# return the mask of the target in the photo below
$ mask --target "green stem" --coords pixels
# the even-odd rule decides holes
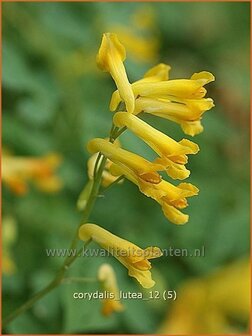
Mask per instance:
[[[127,127],[125,126],[123,127],[119,130],[118,131],[116,134],[116,138],[120,136],[121,134],[127,130]]]
[[[100,153],[99,152],[95,163],[93,175],[95,179],[96,176],[98,167],[102,154]]]
[[[5,318],[2,322],[2,327],[5,327],[12,321],[21,314],[29,309],[39,300],[59,285],[61,284],[66,272],[70,266],[75,260],[79,256],[79,251],[71,256],[66,257],[62,265],[58,271],[54,279],[44,288],[38,292],[30,299]],[[82,220],[77,228],[73,239],[70,246],[70,251],[76,248],[79,240],[78,235],[79,227],[87,222],[94,205],[96,199],[99,193],[102,178],[102,174],[105,167],[107,158],[103,155],[99,153],[95,166],[96,170],[92,187],[87,203],[83,212]],[[123,132],[118,132],[118,128],[112,125],[109,141],[112,142]],[[89,244],[91,240],[90,240],[85,243],[84,248]]]

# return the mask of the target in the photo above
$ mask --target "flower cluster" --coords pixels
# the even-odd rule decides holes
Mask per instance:
[[[148,145],[157,154],[157,158],[151,162],[136,154],[121,148],[117,145],[103,139],[93,139],[88,144],[88,150],[92,153],[102,153],[113,163],[110,167],[110,172],[116,176],[124,175],[129,180],[136,184],[141,192],[157,201],[161,206],[164,213],[168,220],[176,224],[185,224],[188,220],[188,216],[180,211],[188,205],[186,198],[198,194],[198,189],[190,183],[181,183],[175,186],[162,178],[159,172],[165,172],[170,178],[182,180],[188,177],[191,172],[185,167],[188,160],[188,155],[195,154],[199,151],[198,145],[190,140],[184,139],[177,141],[146,123],[138,116],[140,112],[149,113],[178,123],[186,134],[193,136],[203,131],[201,123],[202,114],[214,106],[212,98],[205,98],[206,92],[204,85],[214,80],[214,76],[210,73],[205,71],[193,74],[190,79],[183,79],[169,80],[170,65],[159,64],[148,71],[142,79],[130,84],[124,65],[126,54],[125,50],[115,34],[107,33],[103,35],[102,42],[97,58],[98,65],[102,70],[110,73],[116,84],[117,89],[112,96],[110,106],[111,111],[116,111],[122,101],[126,107],[114,114],[113,122],[116,127],[128,129]]]
[[[170,65],[159,64],[149,70],[143,78],[131,84],[129,80],[123,63],[126,57],[125,49],[115,34],[107,33],[103,35],[101,46],[97,56],[97,63],[100,69],[110,73],[118,89],[112,95],[110,106],[111,111],[116,111],[113,118],[113,130],[117,132],[117,136],[110,135],[110,139],[95,138],[88,142],[87,149],[93,155],[88,162],[89,183],[81,198],[81,204],[86,205],[85,197],[93,183],[94,177],[100,164],[99,157],[104,156],[107,160],[101,177],[103,186],[108,186],[123,177],[134,183],[142,193],[159,203],[167,219],[175,224],[185,224],[188,220],[188,215],[181,212],[188,205],[187,198],[198,194],[198,188],[191,184],[182,182],[176,186],[161,177],[160,171],[173,179],[183,180],[189,176],[190,172],[186,167],[188,160],[188,155],[195,154],[199,151],[198,145],[191,141],[184,139],[177,141],[151,126],[139,117],[140,112],[152,114],[178,123],[186,134],[193,136],[203,131],[201,123],[202,114],[214,106],[212,98],[204,98],[206,93],[204,85],[214,80],[214,76],[208,72],[195,73],[190,79],[183,79],[169,80]],[[87,223],[81,226],[79,232],[79,238],[85,241],[93,240],[117,258],[128,270],[129,275],[137,279],[144,288],[151,288],[155,283],[152,279],[150,270],[151,266],[149,259],[160,257],[162,253],[158,247],[150,247],[143,249],[121,238],[94,224]],[[148,160],[141,156],[122,148],[116,139],[126,128],[147,144],[158,156],[152,161]]]

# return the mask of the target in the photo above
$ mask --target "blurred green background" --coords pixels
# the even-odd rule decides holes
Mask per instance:
[[[145,71],[159,62],[171,64],[171,78],[188,78],[195,72],[206,70],[216,75],[216,81],[208,86],[208,96],[214,98],[216,107],[205,114],[203,120],[204,132],[192,139],[200,145],[200,153],[189,159],[190,181],[200,188],[200,195],[189,200],[190,206],[184,211],[191,216],[186,226],[176,226],[166,221],[158,204],[140,194],[135,186],[127,182],[108,191],[103,198],[99,198],[89,220],[142,247],[154,245],[164,248],[173,247],[193,249],[205,246],[205,256],[196,258],[182,257],[163,257],[153,261],[153,278],[157,281],[156,289],[161,291],[168,288],[177,289],[189,279],[204,277],[249,253],[249,13],[249,3],[3,3],[3,63],[2,86],[3,94],[2,145],[16,155],[39,156],[55,151],[64,157],[58,173],[63,181],[63,190],[54,194],[45,194],[30,186],[28,193],[20,198],[3,185],[2,214],[14,223],[11,227],[12,244],[8,251],[16,270],[6,275],[3,269],[3,312],[5,316],[50,281],[63,258],[47,258],[45,248],[66,248],[81,217],[76,208],[76,200],[87,180],[86,163],[89,156],[85,148],[86,142],[93,137],[104,137],[108,135],[112,116],[108,108],[111,94],[115,87],[109,75],[96,70],[95,56],[100,44],[102,31],[115,31],[129,37],[125,46],[128,51],[126,66],[131,82],[141,78]],[[15,320],[4,332],[11,333],[156,333],[172,307],[172,303],[161,300],[147,301],[124,300],[125,311],[106,318],[100,314],[101,305],[99,301],[72,300],[73,291],[89,291],[98,289],[98,283],[84,284],[73,283],[63,285],[40,301],[29,311]],[[95,277],[99,265],[106,261],[113,265],[117,274],[119,287],[124,290],[142,291],[134,279],[129,277],[125,268],[112,258],[79,258],[69,272],[72,276]],[[191,137],[183,135],[178,125],[149,116],[148,121],[177,140]],[[122,137],[123,146],[148,157],[150,151],[130,133]],[[246,332],[248,316],[243,316],[242,321],[232,317],[228,321],[231,331]]]

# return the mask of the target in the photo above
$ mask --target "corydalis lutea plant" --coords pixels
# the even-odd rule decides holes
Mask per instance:
[[[204,85],[214,80],[214,76],[210,73],[205,71],[195,74],[189,79],[169,80],[169,74],[170,66],[163,64],[159,64],[148,71],[143,78],[134,83],[130,84],[124,64],[126,52],[124,47],[117,38],[116,34],[107,33],[103,35],[101,46],[97,56],[98,66],[104,71],[109,72],[116,83],[117,89],[112,95],[110,106],[111,111],[117,110],[113,118],[112,130],[117,135],[108,139],[95,138],[89,141],[87,145],[88,151],[96,156],[97,160],[94,164],[94,173],[90,177],[92,182],[103,156],[106,158],[106,164],[102,176],[102,183],[108,186],[115,183],[124,177],[138,186],[142,193],[158,202],[161,206],[164,214],[169,221],[175,224],[185,224],[188,220],[188,216],[180,211],[188,205],[187,198],[198,194],[198,188],[189,183],[181,183],[176,186],[162,178],[159,172],[164,172],[173,179],[183,180],[189,176],[190,172],[185,166],[188,161],[188,154],[196,154],[199,150],[198,144],[184,138],[178,142],[148,124],[137,116],[142,112],[155,114],[180,124],[186,134],[195,135],[203,130],[201,123],[202,114],[213,106],[213,100],[209,98],[204,98],[206,91]],[[133,255],[133,247],[139,251],[138,247],[110,233],[94,224],[85,224],[80,227],[79,235],[82,240],[87,241],[91,239],[113,254],[113,249],[125,250],[128,246],[127,258],[117,258],[129,271],[129,275],[136,278],[143,287],[150,288],[155,284],[151,277],[151,265],[148,259],[161,256],[161,250],[156,247],[147,249],[157,252],[147,257]],[[157,154],[157,158],[151,162],[141,156],[120,147],[119,143],[114,141],[124,130],[129,130],[146,143]],[[89,164],[90,169],[90,161],[94,162],[94,157],[90,157]],[[121,104],[126,107],[120,109]],[[87,190],[85,196],[89,196]]]
[[[78,206],[83,212],[82,220],[76,231],[74,238],[70,245],[71,249],[77,248],[81,240],[85,241],[85,246],[92,240],[115,256],[128,270],[128,274],[133,277],[145,288],[152,288],[155,283],[151,275],[151,266],[150,259],[160,257],[162,253],[158,247],[150,247],[143,249],[134,244],[111,233],[98,225],[89,223],[89,218],[101,186],[110,187],[121,182],[125,178],[134,183],[142,193],[159,203],[166,218],[174,224],[185,224],[188,220],[188,215],[180,211],[188,206],[187,198],[198,194],[198,189],[193,184],[181,182],[176,186],[162,178],[159,172],[164,172],[173,179],[183,180],[188,177],[190,173],[186,166],[189,154],[196,154],[199,150],[198,144],[186,139],[176,141],[148,124],[140,118],[140,114],[148,113],[174,122],[180,125],[185,134],[193,136],[203,131],[201,120],[203,113],[214,106],[212,98],[205,98],[206,92],[204,85],[214,80],[214,76],[210,73],[205,71],[193,74],[190,79],[183,79],[169,80],[170,65],[158,64],[145,73],[143,78],[131,84],[128,78],[124,63],[126,52],[124,47],[117,38],[116,34],[107,33],[102,36],[102,42],[97,57],[97,63],[100,69],[110,73],[118,89],[111,95],[110,110],[114,112],[113,121],[111,131],[107,139],[96,138],[89,141],[87,145],[88,151],[93,154],[88,163],[88,171],[89,181],[83,190],[78,201]],[[73,256],[67,257],[53,280],[43,289],[5,319],[2,325],[6,325],[19,315],[24,312],[45,295],[62,283],[69,267],[77,258],[78,252]],[[121,134],[128,130],[145,142],[157,155],[156,159],[151,162],[141,156],[122,148],[118,139]],[[122,310],[118,306],[110,304],[107,311]]]

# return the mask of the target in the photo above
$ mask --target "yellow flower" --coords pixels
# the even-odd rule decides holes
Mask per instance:
[[[136,101],[135,115],[141,112],[148,113],[157,116],[173,121],[179,124],[186,135],[187,134],[193,136],[202,132],[203,128],[200,121],[202,116],[204,112],[210,109],[214,106],[213,100],[211,98],[193,99],[181,99],[175,98],[176,102],[168,99],[159,99],[144,97],[139,97]]]
[[[204,97],[206,93],[206,89],[202,86],[210,82],[215,80],[214,76],[210,73],[205,71],[201,71],[203,72],[193,74],[190,79],[180,79],[164,81],[159,82],[155,83],[139,83],[133,86],[132,87],[135,96],[149,97],[160,98],[164,98],[177,97],[187,99],[199,99]]]
[[[20,157],[8,155],[4,155],[2,161],[2,176],[3,182],[7,184],[10,189],[14,192],[20,195],[27,193],[27,183],[30,179],[40,190],[47,192],[53,192],[57,191],[62,187],[62,183],[60,179],[53,173],[60,164],[61,158],[56,154],[51,154],[44,157],[32,158],[34,157]]]
[[[155,283],[152,279],[150,270],[151,266],[149,259],[160,257],[162,254],[159,248],[155,247],[149,247],[144,250],[134,244],[116,236],[108,231],[94,224],[87,223],[81,226],[79,230],[79,236],[81,240],[86,241],[91,239],[94,241],[110,253],[122,263],[128,270],[129,276],[136,278],[139,283],[145,288],[149,288],[154,287]]]
[[[112,298],[107,298],[103,299],[103,306],[102,311],[103,315],[108,316],[115,311],[115,312],[119,312],[124,310],[124,306],[120,303],[119,298],[119,292],[117,284],[116,277],[115,273],[112,267],[108,264],[103,263],[100,267],[98,271],[98,279],[101,283],[103,291],[110,293],[108,294],[114,297]]]
[[[89,152],[94,153],[100,152],[113,162],[132,171],[143,180],[153,183],[159,183],[161,180],[161,176],[156,171],[164,169],[161,165],[150,162],[138,155],[120,148],[106,140],[98,138],[90,140],[87,146]]]
[[[132,88],[138,84],[149,83],[157,82],[162,81],[167,81],[169,78],[169,72],[171,68],[170,66],[163,63],[161,63],[157,65],[148,70],[144,75],[143,78],[137,81],[132,84]],[[110,109],[111,111],[115,111],[121,101],[121,98],[118,90],[117,90],[113,92],[111,99],[110,105]]]
[[[121,99],[125,102],[127,111],[131,113],[134,111],[135,101],[134,96],[131,85],[130,85],[123,62],[126,57],[126,52],[124,47],[118,39],[116,34],[109,33],[105,33],[102,38],[102,42],[97,56],[97,63],[100,69],[104,71],[109,72],[114,80],[119,91]]]
[[[188,222],[189,216],[183,213],[179,209],[185,208],[188,204],[186,198],[192,196],[197,195],[199,191],[197,187],[189,183],[181,183],[177,186],[173,185],[167,181],[163,180],[158,184],[154,184],[144,181],[131,171],[128,170],[115,164],[111,168],[111,172],[115,175],[124,175],[127,179],[136,184],[141,192],[148,197],[150,197],[156,201],[161,205],[163,212],[166,218],[170,221],[175,224],[184,224]]]
[[[134,115],[127,113],[123,112],[119,112],[114,115],[113,121],[116,126],[121,127],[125,126],[149,145],[161,158],[156,159],[155,162],[161,164],[164,168],[169,176],[175,179],[183,179],[189,176],[190,171],[185,168],[184,164],[188,163],[186,154],[196,154],[199,150],[198,145],[188,140],[184,139],[179,142],[177,142],[168,136],[157,130]]]

